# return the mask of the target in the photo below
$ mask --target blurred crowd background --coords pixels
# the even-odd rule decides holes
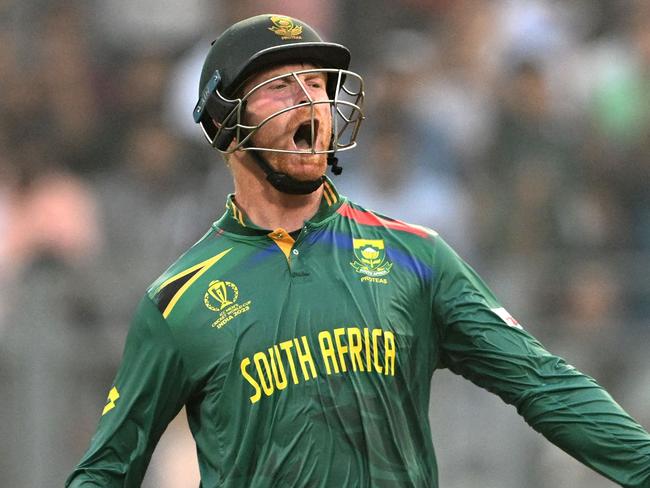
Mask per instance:
[[[192,119],[201,64],[212,40],[230,23],[261,12],[286,13],[304,19],[325,35],[352,48],[353,65],[366,81],[366,117],[357,150],[341,154],[345,173],[334,180],[342,193],[374,210],[437,229],[486,280],[509,311],[549,349],[596,379],[646,428],[650,428],[650,113],[650,2],[629,0],[289,0],[277,3],[263,0],[156,2],[149,0],[1,0],[0,5],[0,412],[0,470],[3,487],[59,487],[89,444],[118,364],[130,318],[146,287],[223,213],[226,195],[232,190],[230,175],[217,153],[209,148]],[[439,461],[441,485],[446,488],[500,488],[613,487],[612,483],[597,476],[544,440],[496,397],[445,371],[434,374],[430,418]],[[170,426],[156,452],[144,486],[162,488],[198,487],[196,458],[183,414]]]

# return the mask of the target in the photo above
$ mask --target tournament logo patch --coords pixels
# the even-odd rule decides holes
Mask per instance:
[[[207,308],[215,312],[219,312],[218,318],[212,323],[212,327],[219,329],[226,325],[229,321],[242,314],[250,310],[251,300],[241,303],[236,303],[239,297],[239,292],[238,288],[234,283],[226,281],[217,280],[211,282],[204,296],[204,303]]]
[[[370,277],[380,277],[388,274],[394,264],[386,260],[384,240],[380,239],[376,240],[366,239],[361,239],[353,238],[353,246],[354,254],[357,260],[350,263],[356,272],[363,274]]]
[[[268,29],[281,37],[282,40],[298,40],[302,39],[302,25],[294,24],[293,20],[287,17],[279,16],[273,16],[269,18],[273,24],[273,27],[269,27]]]

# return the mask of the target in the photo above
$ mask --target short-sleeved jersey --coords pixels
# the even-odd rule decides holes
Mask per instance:
[[[529,424],[576,458],[626,487],[650,487],[650,437],[591,379],[548,352],[508,314],[477,275],[432,230],[394,220],[363,209],[338,194],[328,180],[319,211],[297,234],[255,227],[230,196],[224,216],[150,287],[140,304],[127,339],[124,357],[89,449],[69,479],[68,486],[136,487],[140,484],[154,448],[169,421],[186,405],[190,429],[196,442],[203,488],[230,487],[437,487],[437,469],[428,418],[431,374],[438,368],[449,368],[515,405]]]

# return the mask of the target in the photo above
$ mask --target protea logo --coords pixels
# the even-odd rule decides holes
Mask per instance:
[[[383,276],[389,273],[392,267],[392,263],[386,260],[384,240],[379,239],[377,240],[353,238],[353,248],[355,256],[357,260],[350,263],[353,268],[359,273],[364,274],[368,276],[375,277]]]
[[[280,36],[282,40],[297,40],[302,39],[301,35],[303,30],[302,26],[298,24],[294,24],[293,20],[287,17],[279,16],[271,16],[270,19],[274,27],[269,27],[269,30]]]

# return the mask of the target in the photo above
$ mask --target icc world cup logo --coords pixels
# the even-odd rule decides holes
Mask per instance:
[[[218,280],[211,282],[204,296],[204,302],[207,308],[213,311],[222,311],[227,307],[234,304],[237,301],[239,294],[237,286],[230,282]]]

